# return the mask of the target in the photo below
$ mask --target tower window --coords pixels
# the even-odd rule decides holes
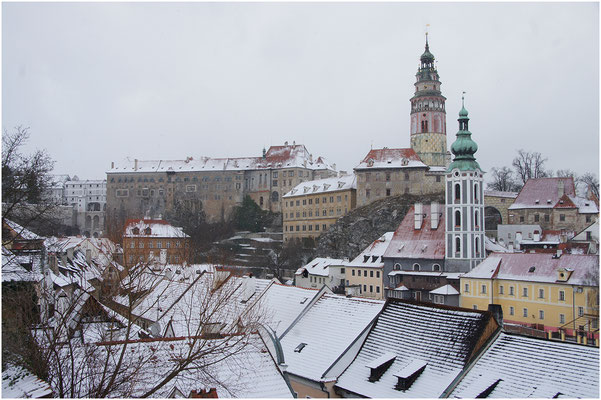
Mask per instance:
[[[456,185],[455,183],[455,202],[460,202],[461,195],[460,186],[458,182]]]
[[[461,250],[461,242],[460,237],[457,236],[455,239],[455,251],[456,255],[460,255],[459,254]]]
[[[459,210],[456,210],[455,213],[455,227],[458,228],[460,227],[461,223],[461,214]]]
[[[428,131],[428,122],[429,121],[425,120],[421,122],[422,133],[424,133]]]

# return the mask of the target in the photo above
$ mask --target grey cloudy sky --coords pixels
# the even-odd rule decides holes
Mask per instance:
[[[571,168],[578,173],[599,170],[599,3],[110,3],[2,3],[2,125],[8,130],[17,125],[30,126],[32,138],[28,149],[45,148],[56,161],[55,173],[77,174],[81,179],[103,178],[111,162],[128,157],[143,159],[181,159],[187,156],[260,156],[262,148],[294,141],[305,144],[311,153],[324,156],[340,169],[352,170],[372,147],[409,147],[409,110],[419,57],[424,49],[425,25],[430,24],[430,49],[437,59],[443,93],[447,98],[447,127],[449,148],[455,137],[462,90],[467,92],[466,107],[470,113],[470,129],[480,149],[475,155],[483,169],[510,164],[518,148],[540,151],[548,158],[547,169]]]

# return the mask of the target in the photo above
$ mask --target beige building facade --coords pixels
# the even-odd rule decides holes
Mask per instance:
[[[351,175],[303,182],[282,197],[283,233],[285,242],[294,239],[315,239],[332,225],[340,218],[356,207],[356,177]]]

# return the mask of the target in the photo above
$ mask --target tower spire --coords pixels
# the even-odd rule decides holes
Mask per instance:
[[[479,165],[476,161],[474,155],[478,148],[477,144],[471,139],[471,133],[468,129],[468,112],[465,108],[464,103],[464,96],[466,92],[463,92],[462,97],[462,107],[460,111],[458,120],[459,124],[459,130],[456,135],[457,139],[451,146],[451,151],[455,157],[453,161],[449,166],[447,170],[448,172],[455,168],[457,168],[463,171],[468,170],[481,170]]]

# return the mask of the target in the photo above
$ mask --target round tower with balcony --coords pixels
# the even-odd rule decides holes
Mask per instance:
[[[468,129],[468,113],[463,104],[464,102],[462,97],[462,108],[459,114],[459,129],[456,140],[450,148],[455,158],[446,171],[446,210],[445,214],[446,222],[446,257],[445,268],[452,272],[468,272],[485,259],[485,236],[483,192],[483,172],[474,156],[478,148],[477,144],[472,140],[470,131]]]
[[[416,75],[415,94],[410,100],[411,104],[411,136],[410,143],[411,147],[420,157],[426,165],[444,167],[448,165],[446,133],[446,118],[445,103],[446,99],[441,93],[439,75],[434,63],[435,59],[434,55],[430,52],[427,34],[426,36],[425,52],[421,55],[419,68]]]

